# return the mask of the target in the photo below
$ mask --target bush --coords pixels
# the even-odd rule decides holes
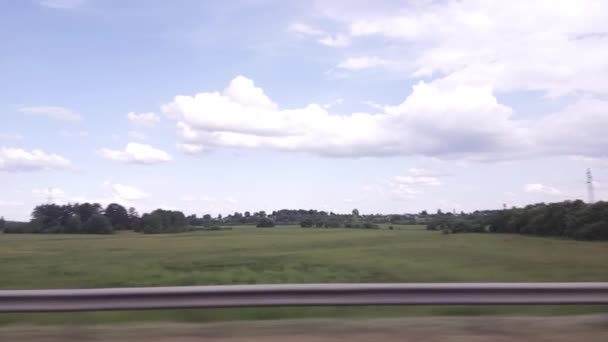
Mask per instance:
[[[256,226],[256,227],[261,228],[268,228],[273,227],[275,226],[275,222],[272,220],[268,218],[264,218],[260,220],[260,221]]]
[[[100,214],[94,214],[85,223],[83,227],[83,231],[90,234],[109,234],[113,233],[113,229],[111,224],[108,218]]]

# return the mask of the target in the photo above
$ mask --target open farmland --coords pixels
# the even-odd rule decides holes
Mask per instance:
[[[465,234],[443,235],[436,232],[398,227],[394,230],[269,228],[236,228],[231,230],[162,235],[142,235],[128,232],[105,236],[83,235],[0,235],[0,289],[119,287],[263,283],[383,282],[608,281],[608,242],[587,242],[502,234]],[[512,313],[540,314],[601,312],[607,309],[603,307],[456,307],[329,308],[286,308],[154,311],[134,313],[123,312],[72,314],[0,315],[0,322],[112,322],[130,320],[164,320],[187,321],[287,318],[330,316],[354,316],[375,317],[379,316]]]

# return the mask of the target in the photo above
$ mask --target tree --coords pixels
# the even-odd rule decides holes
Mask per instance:
[[[73,205],[75,213],[79,216],[82,222],[87,222],[91,216],[101,213],[102,209],[101,205],[97,203],[86,203],[78,204],[78,203]]]
[[[141,229],[141,218],[140,218],[138,213],[134,207],[130,207],[128,210],[128,221],[129,219],[128,229],[136,231],[140,231]]]
[[[352,210],[352,216],[357,217],[359,216],[359,213],[358,208],[357,210],[356,208]]]
[[[104,212],[104,216],[106,216],[109,220],[114,229],[120,230],[124,230],[129,228],[129,215],[125,207],[119,204],[115,203],[110,203],[106,208]]]
[[[158,209],[148,214],[144,214],[141,219],[142,227],[144,233],[162,233],[179,232],[187,230],[187,223],[185,215],[180,211],[174,211]]]
[[[82,233],[83,231],[83,226],[80,217],[77,215],[72,215],[67,221],[64,229],[65,233],[74,234]]]
[[[308,228],[313,227],[314,223],[314,222],[311,218],[307,218],[302,221],[301,220],[300,226],[303,228]]]
[[[251,215],[249,211],[245,211],[244,216],[247,218],[249,218]]]
[[[84,223],[83,229],[86,233],[93,234],[112,234],[113,230],[112,226],[109,220],[106,216],[99,214],[94,214]]]
[[[261,228],[275,227],[275,222],[272,220],[268,218],[262,218],[256,226],[256,227]]]
[[[4,217],[0,217],[0,231],[3,231],[6,225],[6,221],[5,221]]]

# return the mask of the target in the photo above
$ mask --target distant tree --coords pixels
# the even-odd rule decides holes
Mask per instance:
[[[126,208],[119,204],[115,203],[110,203],[106,208],[104,212],[104,216],[106,216],[109,220],[114,229],[119,230],[124,230],[129,228],[130,224],[129,215]]]
[[[204,216],[202,217],[204,221],[211,221],[212,218],[210,214],[204,214],[206,215],[202,215]]]
[[[140,231],[141,229],[141,219],[137,211],[134,207],[130,207],[128,210],[128,221],[129,219],[128,229],[136,231]]]
[[[314,222],[311,218],[307,218],[300,222],[300,226],[303,228],[308,228],[313,227],[314,223]]]
[[[141,222],[142,228],[144,233],[164,233],[179,232],[187,230],[188,223],[184,214],[180,211],[174,211],[158,209],[150,213],[142,215]]]
[[[6,226],[6,222],[4,218],[5,217],[0,217],[0,231],[3,231]]]
[[[267,216],[266,212],[262,210],[260,211],[259,212],[259,217],[264,218],[268,217]]]
[[[263,228],[273,227],[275,226],[275,222],[272,220],[268,218],[262,218],[256,226],[256,227]]]
[[[356,208],[352,210],[352,216],[358,217],[359,215],[359,213],[358,208],[357,210]]]
[[[73,205],[75,213],[79,216],[82,222],[84,222],[88,221],[91,216],[95,214],[101,214],[102,210],[102,208],[100,204],[96,203],[90,204],[92,203],[86,203],[78,204],[78,203]]]
[[[441,209],[437,209],[437,215],[442,215],[443,213]]]
[[[428,214],[426,210],[424,210],[420,212],[420,215],[423,216],[427,216]]]
[[[111,223],[107,217],[103,215],[99,214],[95,214],[90,217],[88,221],[86,221],[83,227],[84,232],[91,234],[112,234],[113,230]]]
[[[218,220],[218,221],[222,221],[223,218],[221,214],[218,214],[218,218],[217,216]]]
[[[247,218],[249,218],[251,215],[249,211],[245,211],[244,216]]]
[[[83,226],[80,217],[77,215],[73,215],[66,222],[64,231],[65,233],[74,234],[82,233],[83,231]]]

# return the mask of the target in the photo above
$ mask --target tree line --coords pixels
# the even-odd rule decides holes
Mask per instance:
[[[486,211],[479,211],[469,214],[456,215],[450,214],[435,215],[427,225],[427,229],[434,230],[439,230],[445,233],[479,232],[498,233],[509,233],[530,235],[563,237],[581,240],[608,240],[608,202],[601,201],[592,204],[588,204],[580,200],[551,203],[545,203],[533,204],[520,208]]]
[[[186,219],[183,212],[158,209],[140,216],[135,208],[127,208],[114,202],[104,208],[98,203],[76,203],[63,205],[53,204],[45,204],[36,206],[32,212],[30,221],[25,223],[16,223],[6,224],[3,219],[1,227],[5,233],[63,234],[110,234],[118,230],[131,230],[146,233],[175,232],[187,229]]]
[[[140,216],[134,208],[126,208],[116,202],[104,207],[97,203],[79,203],[62,205],[52,204],[37,205],[33,210],[28,223],[8,222],[0,217],[0,229],[7,233],[55,233],[78,234],[110,234],[119,230],[131,230],[144,233],[172,233],[200,229],[214,230],[233,225],[254,225],[261,228],[282,225],[298,225],[303,228],[350,228],[373,229],[378,228],[380,223],[397,224],[426,224],[428,230],[437,230],[446,233],[464,233],[468,232],[489,233],[511,233],[563,237],[584,240],[608,240],[608,202],[600,202],[589,204],[578,200],[547,204],[543,203],[529,205],[525,207],[500,210],[477,211],[465,214],[445,213],[438,210],[436,214],[430,214],[425,211],[415,214],[391,215],[361,215],[356,208],[349,214],[312,210],[278,210],[268,214],[264,211],[242,213],[238,212],[225,216],[219,215],[213,218],[210,214],[186,216],[180,211],[158,209]]]
[[[13,222],[9,224],[4,223],[4,219],[0,219],[0,229],[7,233],[60,234],[110,234],[116,231],[125,230],[146,233],[172,233],[198,229],[207,229],[211,230],[220,229],[220,226],[247,225],[254,225],[261,228],[273,227],[277,224],[286,225],[299,225],[303,228],[364,228],[369,229],[378,228],[378,223],[391,222],[409,222],[410,218],[398,215],[360,215],[358,210],[354,209],[351,214],[338,214],[331,212],[312,210],[291,210],[285,209],[273,212],[269,215],[264,211],[252,212],[246,211],[242,213],[238,212],[225,216],[220,215],[216,217],[206,214],[201,216],[193,215],[186,216],[180,211],[158,209],[140,216],[135,208],[127,208],[114,202],[104,208],[98,203],[76,203],[63,205],[53,204],[44,204],[36,206],[31,213],[31,221],[22,223]]]

